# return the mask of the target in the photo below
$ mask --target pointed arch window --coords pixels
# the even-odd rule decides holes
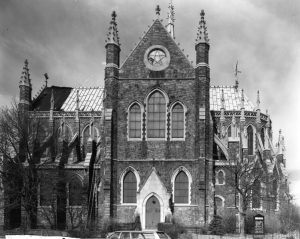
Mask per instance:
[[[253,155],[254,149],[254,140],[253,142],[254,136],[253,128],[250,124],[247,128],[247,132],[248,144],[248,153],[249,155]]]
[[[63,123],[62,124],[57,130],[56,133],[55,142],[54,146],[55,152],[56,155],[62,152],[62,144],[59,143],[63,141],[67,143],[71,141],[72,139],[72,132],[71,128],[67,124]]]
[[[215,205],[218,213],[220,211],[224,208],[225,200],[222,196],[216,195],[215,198]]]
[[[252,208],[261,208],[261,184],[259,180],[255,180],[253,184],[252,197]]]
[[[159,91],[155,91],[150,95],[148,99],[147,110],[147,138],[165,138],[166,132],[166,100],[163,94]]]
[[[231,125],[229,125],[229,127],[227,129],[227,135],[228,137],[232,137],[231,132]]]
[[[183,106],[179,103],[177,103],[173,106],[172,110],[171,125],[172,129],[171,130],[171,137],[174,138],[184,138],[184,110]]]
[[[141,138],[141,134],[142,120],[141,108],[138,103],[134,103],[129,109],[129,138]]]
[[[97,142],[98,136],[99,138],[99,133],[97,128],[92,124],[88,124],[84,129],[82,135],[82,153],[83,157],[85,157],[88,149],[87,144],[88,146],[88,140],[91,139]]]
[[[180,203],[185,204],[189,203],[189,182],[188,177],[184,171],[180,171],[177,175],[175,179],[175,187],[174,202],[176,203]]]
[[[223,170],[219,170],[217,173],[216,178],[216,184],[219,185],[224,185],[225,183],[225,174]]]
[[[84,200],[83,194],[84,195],[82,183],[78,178],[75,178],[71,180],[69,184],[69,205],[72,206],[79,206],[83,204]]]
[[[137,184],[137,181],[135,175],[132,171],[128,171],[124,177],[123,182],[123,203],[136,203]]]

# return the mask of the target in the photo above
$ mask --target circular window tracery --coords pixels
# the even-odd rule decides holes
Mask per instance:
[[[163,70],[169,66],[170,60],[170,55],[168,51],[165,47],[159,45],[155,45],[150,47],[146,50],[144,57],[144,62],[147,68],[148,68],[153,71],[159,71]]]

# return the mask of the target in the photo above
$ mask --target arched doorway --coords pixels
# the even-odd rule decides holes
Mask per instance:
[[[160,221],[160,205],[159,201],[155,196],[151,196],[147,201],[146,206],[146,229],[157,229],[157,225]]]

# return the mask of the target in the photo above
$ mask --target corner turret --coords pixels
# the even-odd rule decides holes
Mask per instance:
[[[197,87],[196,88],[196,105],[198,105],[199,113],[199,128],[198,135],[200,143],[200,157],[206,157],[209,150],[208,146],[209,144],[204,141],[209,140],[209,138],[210,112],[209,96],[210,88],[210,79],[209,58],[209,42],[206,24],[204,18],[205,14],[203,9],[200,14],[201,19],[200,19],[197,36],[195,44],[196,56],[196,66],[195,70],[196,82]],[[206,132],[203,134],[199,132]]]
[[[115,11],[113,11],[111,15],[112,19],[110,23],[109,31],[107,35],[106,46],[105,44],[106,50],[106,55],[105,78],[105,88],[106,92],[105,107],[108,108],[112,108],[113,106],[113,102],[112,104],[113,99],[116,99],[117,87],[116,79],[117,80],[119,76],[120,56],[120,46],[118,33],[116,20],[116,16],[117,16]]]

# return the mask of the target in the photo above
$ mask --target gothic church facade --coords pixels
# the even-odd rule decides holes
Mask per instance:
[[[158,7],[156,19],[129,56],[120,65],[120,46],[115,12],[112,13],[106,44],[106,61],[104,83],[104,88],[78,88],[51,86],[46,85],[36,99],[31,98],[31,82],[27,63],[26,62],[20,83],[20,107],[42,122],[39,168],[40,181],[37,198],[37,226],[49,225],[50,221],[44,216],[50,213],[54,197],[57,224],[59,228],[67,228],[72,224],[70,210],[78,212],[84,207],[87,211],[80,216],[88,223],[93,223],[99,227],[111,217],[121,223],[134,222],[139,215],[142,229],[156,229],[159,222],[168,222],[173,217],[188,227],[197,227],[209,223],[219,208],[229,208],[236,212],[236,195],[230,195],[227,180],[229,160],[238,160],[240,151],[249,160],[262,162],[266,169],[266,173],[272,175],[272,180],[276,180],[275,206],[267,208],[274,211],[279,210],[282,196],[278,188],[286,180],[283,137],[273,146],[270,115],[260,113],[259,98],[255,107],[238,86],[211,86],[209,59],[209,43],[206,24],[202,10],[195,46],[196,63],[194,67],[174,41],[174,14],[171,5],[167,26],[163,25]],[[59,190],[48,191],[49,187],[54,184],[63,192],[63,197],[55,195]],[[264,209],[263,203],[255,202],[253,208],[260,210]],[[6,222],[9,226],[13,224],[10,220],[8,211]]]

